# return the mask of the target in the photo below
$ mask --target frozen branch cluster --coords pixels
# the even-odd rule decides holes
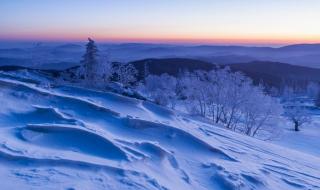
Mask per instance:
[[[86,47],[86,52],[83,56],[83,59],[80,67],[77,71],[77,79],[83,79],[88,85],[93,86],[101,86],[105,85],[112,80],[121,83],[124,87],[128,87],[136,82],[137,70],[130,64],[111,63],[107,60],[107,56],[99,55],[98,49],[93,40],[89,38]]]
[[[170,105],[173,109],[177,102],[182,102],[189,113],[212,119],[213,123],[222,125],[231,130],[238,131],[250,136],[255,136],[259,131],[268,130],[270,122],[274,119],[278,118],[282,112],[282,107],[278,100],[266,94],[262,85],[255,86],[249,78],[238,72],[232,72],[227,68],[222,69],[218,69],[207,72],[203,71],[187,72],[182,73],[176,78],[167,74],[163,74],[160,76],[155,76],[151,75],[146,78],[145,87],[146,94],[157,103],[165,106]]]

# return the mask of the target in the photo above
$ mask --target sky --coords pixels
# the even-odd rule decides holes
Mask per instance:
[[[281,44],[304,43],[320,43],[320,0],[0,0],[0,40],[32,40],[55,41],[84,41],[89,36],[99,41],[118,42],[140,42],[185,43],[247,44]]]

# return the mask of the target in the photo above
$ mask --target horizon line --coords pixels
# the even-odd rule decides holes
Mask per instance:
[[[71,43],[85,43],[89,37],[98,43],[106,43],[123,44],[128,43],[147,44],[151,44],[184,45],[219,45],[234,46],[232,45],[239,46],[282,46],[302,44],[320,44],[320,40],[302,40],[298,39],[286,40],[272,39],[274,40],[268,39],[168,39],[152,38],[148,39],[132,38],[119,38],[113,39],[94,37],[89,36],[87,37],[74,39],[70,38],[1,38],[0,36],[0,41],[9,43],[12,42],[17,42],[26,43],[30,42],[55,43],[64,43],[62,42]]]

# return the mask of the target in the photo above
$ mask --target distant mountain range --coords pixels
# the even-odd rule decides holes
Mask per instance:
[[[98,44],[100,55],[108,57],[110,61],[127,63],[132,62],[138,70],[142,72],[145,63],[147,63],[150,71],[153,74],[167,73],[175,76],[181,70],[210,70],[215,68],[215,65],[229,65],[233,71],[240,71],[254,79],[255,82],[263,82],[269,85],[278,87],[285,83],[292,83],[300,85],[304,85],[309,81],[320,81],[320,44],[301,44],[286,46],[278,48],[266,47],[224,46],[214,46],[208,45],[192,46],[157,44],[142,44],[130,43],[126,44]],[[56,44],[38,43],[31,46],[24,45],[20,47],[16,46],[7,48],[0,46],[0,66],[8,65],[13,66],[20,66],[39,69],[62,70],[78,65],[85,50],[84,44],[75,43],[69,44]]]
[[[263,61],[278,62],[309,67],[320,68],[320,44],[301,44],[286,46],[278,48],[266,47],[225,46],[202,45],[200,46],[175,45],[157,44],[145,44],[129,43],[127,44],[99,44],[100,54],[108,57],[111,61],[128,62],[151,58],[183,58],[194,59],[217,64],[231,64],[258,61]],[[0,46],[0,65],[8,65],[7,61],[16,65],[33,66],[32,62],[37,62],[36,66],[41,68],[48,67],[51,69],[65,69],[64,65],[59,65],[59,63],[69,63],[67,66],[78,64],[85,50],[84,44],[75,43],[69,44],[59,44],[39,43],[28,47],[25,45],[20,47],[18,46],[5,48],[4,45]],[[22,59],[20,60],[11,60],[13,59]]]

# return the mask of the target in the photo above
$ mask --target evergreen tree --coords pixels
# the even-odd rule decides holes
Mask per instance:
[[[84,71],[84,77],[87,81],[92,82],[95,80],[96,76],[96,72],[99,68],[98,67],[98,51],[97,46],[96,46],[94,41],[90,38],[88,38],[88,42],[89,41],[86,45],[86,52],[83,56],[83,59],[81,63],[82,63]]]

